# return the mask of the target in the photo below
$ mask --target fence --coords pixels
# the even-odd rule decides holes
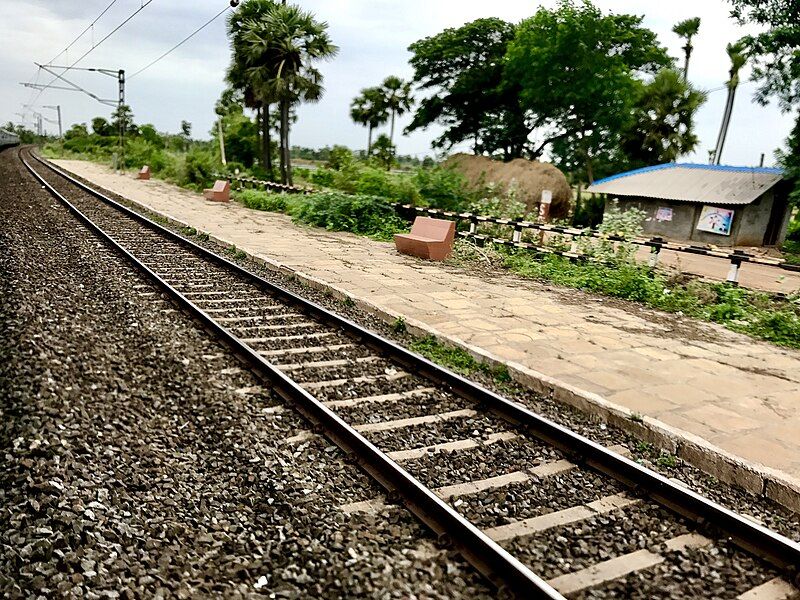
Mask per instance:
[[[625,243],[650,248],[651,252],[649,263],[650,267],[655,267],[658,263],[660,252],[666,250],[730,260],[727,282],[738,286],[739,274],[742,263],[748,262],[800,273],[800,265],[788,264],[784,260],[757,256],[738,250],[728,251],[667,241],[658,237],[647,239],[638,237],[626,238],[622,236],[605,234],[592,230],[494,217],[448,211],[397,203],[392,203],[395,210],[402,215],[408,217],[417,214],[469,223],[469,230],[457,232],[459,236],[476,241],[480,245],[487,242],[534,251],[538,253],[560,255],[576,261],[587,257],[577,251],[577,238],[588,237],[613,242]],[[544,234],[549,233],[573,237],[570,250],[566,251],[522,241],[524,230],[535,230]],[[477,233],[479,224],[490,224],[509,227],[512,231],[510,239],[496,238]]]
[[[481,246],[487,242],[533,251],[539,253],[563,256],[572,260],[580,260],[588,258],[577,250],[578,238],[587,237],[651,248],[649,267],[657,267],[660,252],[664,250],[728,260],[730,264],[726,280],[733,285],[738,285],[740,268],[743,263],[757,264],[800,273],[800,265],[790,264],[781,259],[756,256],[739,250],[729,251],[668,241],[659,237],[649,238],[626,238],[622,236],[603,234],[594,230],[518,220],[463,213],[397,203],[390,203],[399,214],[410,219],[415,214],[425,215],[469,223],[468,230],[457,232],[460,237],[473,240]],[[309,194],[315,191],[311,188],[292,186],[246,177],[214,174],[215,177],[225,178],[240,184],[240,189],[244,187],[260,187],[269,191]],[[561,235],[573,237],[571,248],[567,251],[522,241],[523,233],[528,230]],[[512,231],[510,239],[496,238],[477,233],[479,224],[490,224],[509,227]]]
[[[309,194],[315,191],[311,188],[295,186],[257,179],[252,177],[244,177],[235,175],[215,173],[211,176],[220,179],[226,179],[233,183],[235,182],[239,184],[239,189],[243,189],[249,187],[250,189],[261,188],[270,191],[281,193]]]

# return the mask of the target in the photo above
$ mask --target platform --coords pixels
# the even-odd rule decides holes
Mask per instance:
[[[729,331],[717,325],[684,319],[645,308],[624,309],[608,299],[523,280],[510,275],[488,281],[458,268],[433,264],[396,253],[393,245],[350,234],[297,226],[285,215],[251,210],[236,203],[222,204],[204,201],[200,195],[153,179],[145,186],[99,165],[78,161],[56,161],[59,165],[96,184],[262,258],[343,291],[388,316],[402,315],[409,324],[506,363],[541,389],[561,390],[556,395],[605,414],[634,414],[631,424],[643,423],[686,442],[703,468],[714,475],[714,459],[709,449],[720,449],[720,456],[743,461],[744,485],[753,491],[773,480],[781,482],[769,495],[782,497],[785,504],[800,501],[800,352],[783,349]]]

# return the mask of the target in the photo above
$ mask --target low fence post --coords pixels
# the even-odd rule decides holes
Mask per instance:
[[[522,228],[520,224],[521,219],[516,217],[515,222],[516,222],[512,236],[512,241],[515,243],[520,243],[522,238]]]
[[[649,266],[651,269],[657,266],[660,254],[662,238],[656,237],[651,240],[656,243],[651,248],[651,252],[649,260]]]
[[[742,261],[742,258],[738,257],[737,254],[744,254],[740,251],[736,250],[731,257],[731,265],[727,277],[727,282],[733,286],[738,288],[739,282],[739,273]]]
[[[478,221],[476,215],[470,215],[469,220],[470,220],[469,233],[472,234],[476,234],[477,232]]]

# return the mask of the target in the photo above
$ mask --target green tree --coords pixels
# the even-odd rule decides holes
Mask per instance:
[[[795,183],[794,188],[790,195],[790,199],[795,206],[800,206],[800,118],[798,118],[789,136],[786,141],[787,146],[786,150],[777,151],[777,158],[784,168],[786,178]]]
[[[227,29],[232,48],[232,59],[226,78],[231,87],[230,91],[224,92],[220,102],[224,105],[237,102],[256,111],[256,122],[260,137],[261,163],[271,178],[273,170],[270,113],[272,106],[277,100],[267,82],[261,76],[261,72],[252,70],[260,65],[260,59],[266,58],[251,51],[245,38],[246,33],[265,21],[268,14],[275,6],[274,0],[245,0],[228,18]]]
[[[255,84],[254,89],[262,89],[263,97],[276,98],[280,109],[281,159],[281,178],[284,183],[292,184],[291,156],[289,140],[292,106],[300,102],[313,102],[319,100],[323,92],[322,75],[315,65],[318,61],[332,58],[338,51],[327,33],[327,23],[317,21],[312,13],[303,10],[295,5],[273,4],[261,20],[245,20],[241,26],[241,49],[246,63],[245,76]]]
[[[726,50],[731,62],[731,66],[729,72],[729,79],[726,85],[728,91],[727,98],[719,134],[714,153],[714,160],[715,164],[721,164],[722,153],[730,123],[736,93],[739,83],[739,72],[746,62],[747,56],[745,53],[746,47],[743,41],[727,45]]]
[[[690,58],[693,50],[692,39],[699,31],[701,20],[698,16],[680,22],[673,27],[672,31],[680,37],[684,39],[686,42],[683,48],[685,55],[685,60],[683,74],[684,79],[688,82],[688,73]]]
[[[86,124],[76,123],[66,131],[64,136],[65,140],[68,140],[87,137],[89,134]]]
[[[696,113],[705,100],[705,94],[695,89],[677,72],[671,69],[664,69],[657,74],[651,82],[641,85],[634,107],[634,117],[632,125],[623,134],[622,149],[629,164],[628,169],[675,161],[679,156],[692,152],[700,141],[694,131],[694,120]]]
[[[266,168],[265,162],[271,165],[274,146],[268,136],[266,142],[270,145],[267,156],[268,161],[264,160],[260,128],[260,119],[255,122],[244,113],[244,94],[242,90],[229,87],[223,91],[215,106],[215,113],[219,116],[210,133],[215,139],[217,148],[219,144],[219,132],[221,127],[223,133],[227,158],[228,162],[239,163],[248,168],[252,167],[260,157],[262,163],[262,167]],[[267,175],[271,177],[272,173],[268,170]]]
[[[394,161],[395,148],[392,143],[390,138],[385,134],[381,134],[376,140],[372,150],[372,154],[379,164],[386,168],[386,171],[390,169]]]
[[[100,136],[110,136],[116,133],[109,122],[105,118],[101,117],[96,117],[92,119],[91,124],[92,132]]]
[[[758,101],[765,104],[772,98],[777,98],[783,111],[789,111],[800,102],[800,12],[797,0],[730,0],[733,6],[732,15],[743,24],[752,23],[762,26],[766,30],[761,33],[743,38],[742,42],[747,46],[749,55],[752,59],[753,79],[761,84],[756,95]]]
[[[382,90],[376,87],[362,89],[359,95],[352,100],[350,114],[353,121],[368,128],[368,141],[366,153],[368,157],[371,154],[372,146],[372,133],[375,128],[387,122],[388,118],[388,110]]]
[[[553,11],[543,8],[518,26],[515,39],[509,44],[506,62],[506,80],[520,83],[520,105],[531,115],[533,130],[538,130],[541,140],[531,153],[536,158],[552,143],[560,141],[559,147],[571,155],[571,160],[582,163],[589,182],[593,180],[593,160],[619,147],[619,136],[631,123],[633,103],[639,84],[636,76],[657,73],[661,68],[671,66],[672,62],[664,48],[658,44],[655,33],[641,26],[642,17],[630,15],[604,14],[587,0],[579,3],[572,0],[562,0]]]
[[[381,86],[385,104],[390,113],[391,117],[390,133],[389,138],[391,143],[394,143],[395,120],[397,116],[401,116],[412,108],[414,101],[411,91],[411,83],[407,82],[396,76],[389,76],[383,82]]]
[[[434,147],[448,149],[459,143],[470,141],[474,153],[501,154],[507,160],[522,156],[527,147],[530,130],[518,101],[519,87],[511,81],[503,81],[504,59],[509,43],[515,36],[515,26],[497,18],[478,19],[459,28],[447,29],[438,34],[415,42],[408,48],[413,54],[410,63],[414,70],[414,82],[427,96],[419,100],[413,119],[406,132],[427,128],[436,123],[445,130],[434,142]]]
[[[732,15],[743,24],[752,23],[760,26],[761,33],[746,37],[742,40],[748,48],[753,67],[753,78],[760,83],[755,99],[765,105],[772,99],[777,99],[782,111],[788,112],[800,105],[800,23],[797,0],[731,0],[733,7]],[[781,163],[795,183],[792,198],[796,203],[800,203],[800,115],[798,113],[796,123],[787,141],[787,150],[779,155]]]
[[[120,131],[121,126],[123,128],[126,136],[134,136],[138,133],[138,129],[134,122],[134,118],[130,106],[122,104],[112,114],[112,122],[113,131],[115,134]]]

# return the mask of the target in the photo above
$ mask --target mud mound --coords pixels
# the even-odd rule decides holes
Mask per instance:
[[[548,189],[552,191],[553,197],[550,214],[552,218],[561,218],[567,215],[572,195],[571,189],[563,173],[552,164],[522,159],[516,159],[507,163],[493,160],[487,157],[464,154],[455,154],[445,161],[444,166],[453,168],[465,176],[470,185],[474,187],[482,187],[492,183],[504,191],[514,181],[520,194],[520,199],[526,203],[529,211],[536,212],[541,198],[542,191]]]

